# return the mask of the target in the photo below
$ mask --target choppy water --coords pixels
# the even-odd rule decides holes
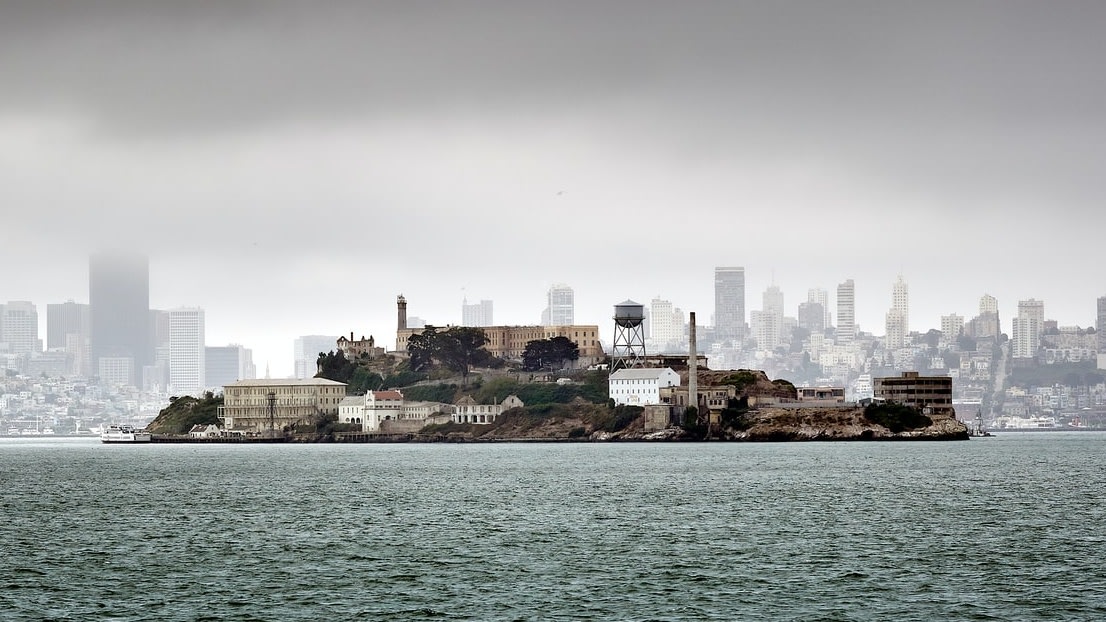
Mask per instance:
[[[0,620],[1087,620],[1106,619],[1106,514],[1106,433],[1038,433],[947,443],[349,445],[183,445],[107,446],[81,439],[0,441]]]

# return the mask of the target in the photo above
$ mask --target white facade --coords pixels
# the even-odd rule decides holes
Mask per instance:
[[[957,339],[961,336],[964,326],[964,318],[958,314],[942,315],[941,322],[942,341],[946,344],[955,343]]]
[[[574,290],[566,284],[555,284],[547,291],[547,306],[542,315],[542,326],[569,326],[574,325]]]
[[[205,321],[203,309],[182,307],[169,311],[169,390],[176,395],[190,395],[199,397],[203,391],[206,383],[205,350]]]
[[[681,386],[681,380],[679,374],[670,368],[635,368],[618,370],[609,376],[609,394],[616,404],[624,404],[642,406],[660,403],[660,389],[666,387]]]
[[[38,333],[39,325],[37,307],[33,303],[25,301],[13,301],[0,306],[0,341],[8,344],[7,353],[21,355],[41,352],[42,348]]]
[[[837,307],[838,323],[836,329],[837,343],[842,344],[849,343],[855,340],[857,329],[855,321],[855,285],[853,280],[849,279],[837,287]]]
[[[467,300],[463,300],[462,307],[462,326],[471,327],[480,327],[493,326],[493,301],[489,300],[482,300],[478,303],[469,304]]]
[[[896,350],[905,347],[907,331],[906,328],[906,319],[898,309],[892,309],[886,314],[885,325],[885,348],[892,350]]]
[[[1033,299],[1019,301],[1018,316],[1014,318],[1011,339],[1013,343],[1013,358],[1031,358],[1036,356],[1040,343],[1040,338],[1044,323],[1044,302]]]
[[[908,285],[900,274],[893,286],[892,299],[892,305],[891,309],[897,313],[901,319],[904,335],[909,333],[909,290]]]
[[[683,339],[684,333],[684,326],[683,313],[679,308],[675,308],[671,302],[658,297],[651,300],[650,313],[650,351],[661,352],[680,343]]]
[[[828,294],[826,290],[821,288],[813,288],[808,290],[808,297],[807,302],[821,305],[823,312],[823,328],[832,326],[832,316],[828,302]]]
[[[757,345],[759,351],[771,352],[782,343],[784,296],[780,288],[775,285],[771,285],[764,291],[762,310],[751,314],[750,322]]]

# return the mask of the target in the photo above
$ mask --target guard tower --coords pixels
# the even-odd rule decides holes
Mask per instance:
[[[619,369],[644,367],[646,354],[643,322],[644,318],[644,306],[631,300],[627,300],[614,306],[615,312],[614,318],[615,326],[613,348],[609,370],[612,374]]]

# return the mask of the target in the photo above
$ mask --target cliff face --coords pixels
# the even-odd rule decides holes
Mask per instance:
[[[799,409],[765,408],[752,411],[747,415],[750,426],[743,430],[726,430],[724,436],[727,440],[746,441],[864,440],[965,440],[969,439],[967,425],[953,418],[933,417],[930,426],[896,432],[866,419],[862,408],[840,409],[823,409],[813,408]]]

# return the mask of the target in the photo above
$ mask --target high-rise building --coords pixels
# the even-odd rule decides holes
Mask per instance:
[[[798,326],[806,330],[811,334],[816,334],[820,335],[824,334],[826,314],[821,303],[807,300],[807,302],[800,303],[798,307],[798,317],[797,315]]]
[[[574,325],[574,290],[566,284],[555,284],[547,292],[547,306],[542,315],[542,326],[565,326]]]
[[[47,304],[47,338],[46,345],[47,349],[65,349],[69,335],[76,334],[88,340],[89,335],[90,313],[89,305],[77,303],[69,299],[66,303]]]
[[[650,310],[650,333],[651,351],[661,353],[665,352],[669,348],[674,348],[680,351],[686,350],[686,345],[681,343],[684,336],[684,323],[682,310],[673,306],[670,301],[661,299],[657,297],[651,301]]]
[[[336,347],[337,336],[319,335],[309,335],[296,338],[294,342],[294,376],[299,379],[312,378],[318,373],[317,362],[320,354],[334,351]]]
[[[467,300],[463,300],[462,309],[462,326],[473,327],[484,327],[494,325],[493,320],[493,302],[490,300],[482,300],[478,303],[469,304]]]
[[[715,333],[718,339],[724,341],[734,340],[739,344],[743,341],[745,334],[746,311],[745,306],[745,274],[744,267],[715,267],[714,279],[715,309],[714,315]]]
[[[89,267],[90,347],[92,367],[98,373],[100,359],[110,357],[114,359],[127,358],[131,359],[130,372],[131,376],[126,384],[137,386],[136,370],[140,374],[142,367],[149,364],[153,355],[149,337],[149,271],[148,260],[145,256],[130,254],[97,254],[90,257]],[[115,360],[111,366],[114,373],[128,367]]]
[[[7,344],[7,352],[11,354],[24,355],[42,352],[42,347],[38,331],[38,314],[36,305],[27,301],[11,301],[4,305],[0,305],[0,342]]]
[[[984,315],[989,313],[998,314],[998,304],[996,298],[988,294],[984,294],[981,298],[979,304],[979,314]]]
[[[241,380],[256,379],[256,369],[252,357],[252,351],[240,345],[232,344],[227,346],[205,347],[205,384],[207,389],[217,391],[225,386]]]
[[[941,323],[942,341],[947,344],[956,342],[963,332],[965,323],[962,316],[955,314],[942,316]]]
[[[832,326],[832,316],[828,302],[828,295],[826,290],[822,288],[810,288],[808,292],[807,302],[812,303],[816,303],[821,306],[824,315],[822,325],[824,329]]]
[[[169,385],[172,392],[177,395],[191,395],[199,397],[205,388],[206,378],[205,366],[206,362],[205,349],[205,321],[203,309],[183,307],[169,310]]]
[[[853,279],[849,279],[838,285],[837,290],[837,325],[836,329],[837,343],[842,344],[854,341],[857,333],[857,328],[855,320],[855,287]]]
[[[1044,324],[1044,308],[1043,301],[1031,299],[1019,301],[1018,314],[1014,319],[1011,339],[1013,343],[1013,358],[1032,358],[1036,356],[1040,343],[1040,337]]]
[[[781,344],[782,340],[784,297],[782,291],[777,285],[770,285],[763,294],[762,310],[754,313],[750,322],[753,326],[753,333],[757,343],[757,349],[761,351],[772,351]]]
[[[1096,333],[1099,353],[1106,353],[1106,296],[1097,298],[1097,314]]]
[[[892,310],[896,311],[901,318],[903,326],[904,334],[908,334],[910,329],[909,324],[909,290],[908,285],[900,274],[893,286],[892,299]]]
[[[992,296],[985,294],[980,298],[979,309],[979,315],[972,319],[964,328],[964,334],[975,339],[981,338],[996,337],[1001,334],[1001,325],[998,310],[997,300]]]

